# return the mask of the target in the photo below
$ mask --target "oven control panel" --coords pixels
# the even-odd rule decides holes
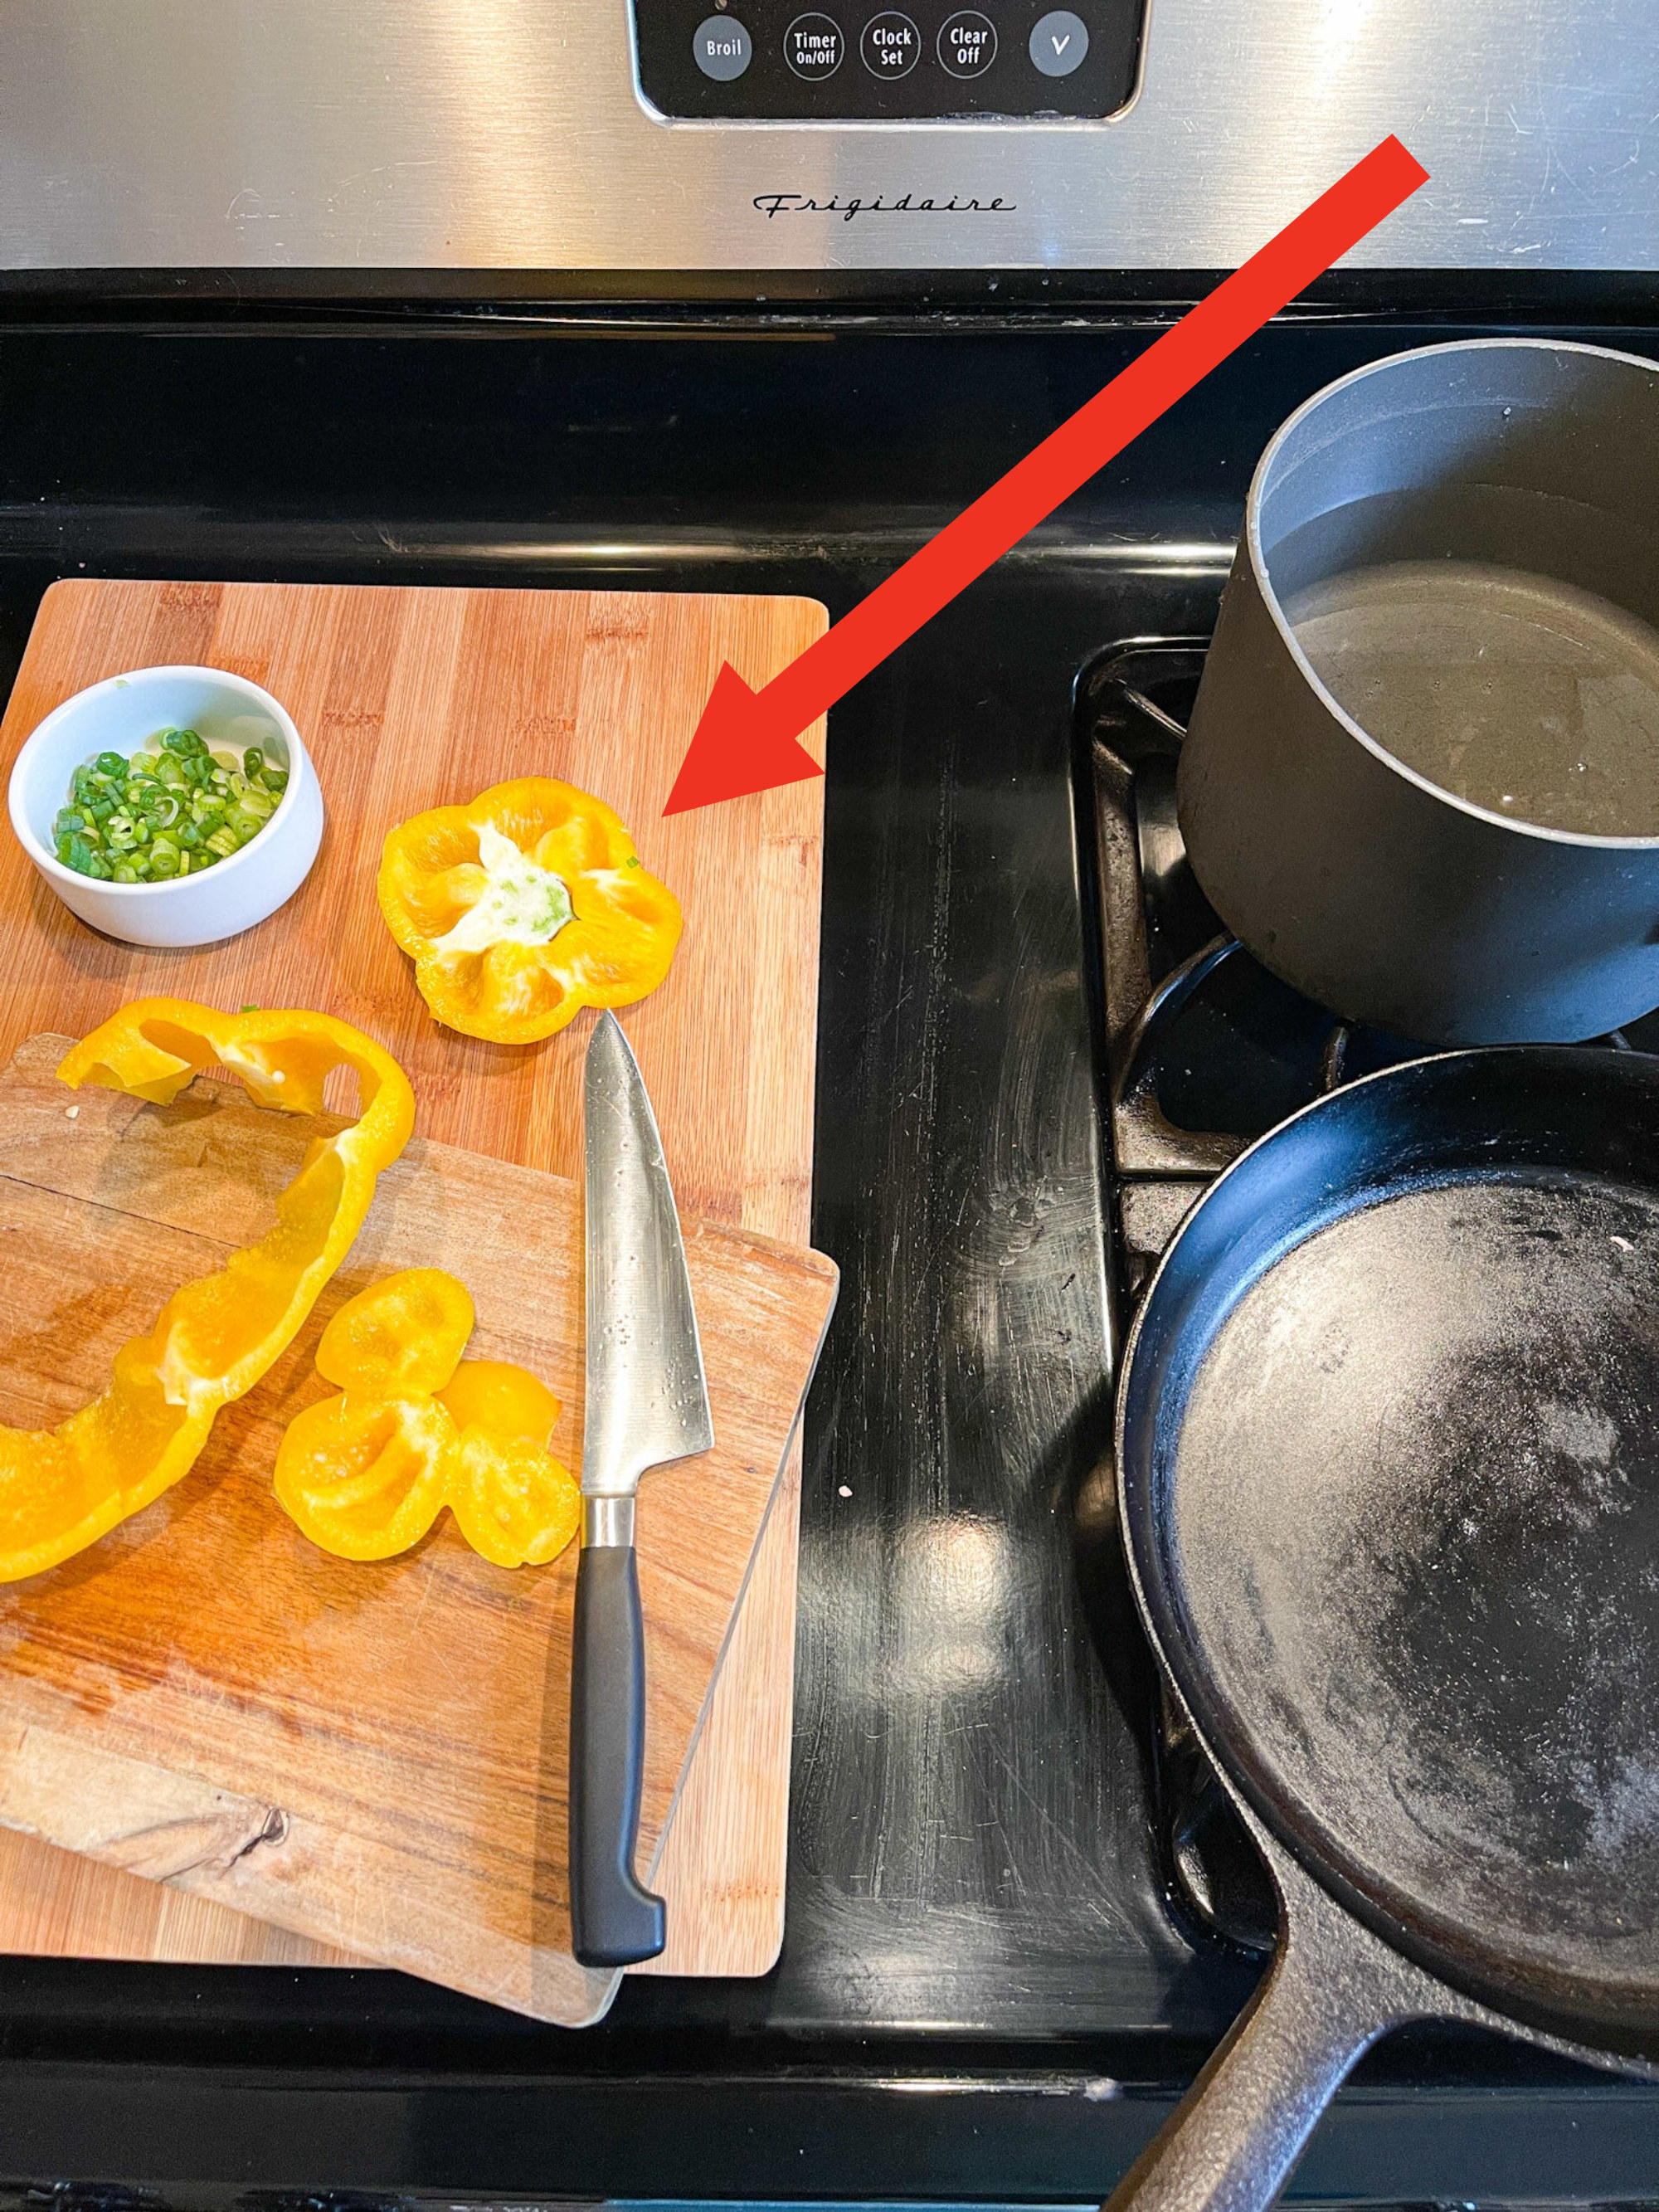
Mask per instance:
[[[874,0],[823,0],[816,6],[789,0],[633,0],[641,87],[648,105],[671,119],[881,122],[964,117],[1107,118],[1127,106],[1137,82],[1146,0],[1075,0],[1062,7],[1041,0],[985,0],[981,6],[956,6],[951,0],[906,0],[898,7]]]

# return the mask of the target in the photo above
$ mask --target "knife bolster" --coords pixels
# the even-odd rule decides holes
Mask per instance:
[[[631,1494],[618,1496],[586,1496],[583,1498],[582,1543],[586,1548],[631,1548],[635,1542],[636,1498]]]

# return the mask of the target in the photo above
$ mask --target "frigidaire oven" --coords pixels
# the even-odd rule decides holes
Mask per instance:
[[[197,1141],[190,1114],[287,1130],[201,1074],[190,1102],[80,1108],[53,1075],[66,1043],[140,996],[185,995],[250,1026],[279,1006],[340,1019],[402,1057],[417,1121],[331,1291],[258,1389],[317,1398],[315,1321],[392,1265],[444,1264],[466,1284],[486,1353],[529,1366],[567,1407],[548,1449],[574,1471],[580,1454],[580,1055],[593,1016],[532,1035],[569,909],[501,921],[488,989],[457,920],[479,889],[386,890],[387,835],[530,775],[605,801],[583,882],[656,948],[617,987],[680,1203],[720,1445],[724,1388],[799,1389],[811,1364],[781,1321],[739,1338],[703,1269],[715,1245],[810,1304],[809,1243],[840,1274],[797,1439],[785,1414],[720,1487],[666,1468],[639,1488],[647,1669],[641,1876],[667,1899],[666,1948],[617,1974],[571,1962],[563,1820],[562,1565],[481,1559],[453,1508],[394,1558],[309,1553],[270,1472],[282,1421],[257,1391],[224,1411],[192,1472],[57,1566],[0,1586],[0,2100],[9,2188],[78,2204],[762,2200],[1095,2203],[1113,2190],[1249,2002],[1278,1940],[1277,1895],[1237,1802],[1153,1660],[1119,1534],[1113,1395],[1137,1309],[1193,1206],[1256,1139],[1434,1048],[1303,990],[1185,854],[1181,755],[1259,458],[1305,401],[1384,356],[1467,340],[1534,338],[1659,361],[1659,22],[1643,0],[403,0],[14,1],[0,19],[0,625],[7,763],[55,702],[100,675],[195,662],[276,697],[314,762],[326,812],[313,872],[286,908],[199,954],[131,945],[69,914],[20,843],[1,882],[11,1208],[0,1419],[51,1429],[155,1317],[155,1285],[210,1271],[260,1224],[198,1179],[245,1157],[270,1204],[295,1139]],[[757,685],[799,657],[1337,179],[1392,133],[1429,173],[1419,190],[831,704],[793,783],[669,816],[669,780],[724,659]],[[1381,2040],[1318,2125],[1293,2185],[1304,2200],[1500,2203],[1659,2198],[1659,2090],[1480,2026],[1473,2014]],[[154,852],[189,797],[98,815],[95,757],[45,837]],[[162,1634],[145,1624],[179,1546],[221,1539],[234,1496],[240,1549]],[[1637,1762],[1605,1818],[1645,1835],[1653,1776]],[[420,994],[441,956],[472,961],[459,997]],[[510,975],[526,1029],[478,1026]],[[673,895],[668,908],[626,901],[632,864]],[[1649,1049],[1644,1018],[1595,1048]],[[283,799],[265,752],[241,785]]]

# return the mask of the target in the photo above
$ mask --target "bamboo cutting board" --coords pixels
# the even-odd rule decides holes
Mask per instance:
[[[588,1019],[539,1048],[491,1048],[431,1024],[374,902],[379,838],[394,819],[521,772],[555,772],[600,793],[629,822],[646,862],[678,892],[686,933],[668,983],[623,1018],[651,1089],[684,1208],[799,1243],[808,1237],[823,786],[809,781],[690,817],[658,819],[686,738],[722,659],[759,684],[824,629],[816,603],[773,598],[84,580],[62,582],[46,594],[0,732],[0,769],[49,710],[82,686],[129,667],[181,660],[226,666],[266,684],[289,707],[316,763],[329,815],[318,866],[289,907],[244,937],[196,953],[161,954],[118,946],[82,928],[39,883],[11,839],[0,836],[0,1053],[39,1029],[86,1030],[131,995],[169,989],[222,1004],[311,1003],[355,1018],[397,1052],[416,1080],[422,1133],[507,1159],[574,1174],[580,1163],[580,1068]],[[757,1974],[773,1963],[782,1930],[799,1452],[787,1469],[655,1876],[669,1899],[669,1951],[647,1972]],[[337,1955],[204,1903],[0,1832],[0,1949],[172,1960],[324,1961]],[[822,757],[822,725],[804,740]]]
[[[336,1560],[302,1537],[273,1499],[270,1475],[282,1429],[303,1406],[331,1395],[313,1359],[327,1316],[366,1284],[410,1264],[446,1267],[472,1288],[479,1322],[470,1351],[530,1366],[567,1401],[553,1447],[574,1457],[582,1424],[582,1206],[575,1183],[420,1139],[383,1176],[368,1224],[295,1343],[249,1396],[222,1413],[194,1470],[155,1504],[64,1565],[0,1591],[0,1820],[49,1842],[540,2018],[576,2025],[602,2011],[616,1980],[570,1958],[566,1847],[569,1660],[576,1548],[544,1571],[507,1571],[478,1558],[447,1520],[410,1553],[374,1565]],[[102,1090],[69,1094],[52,1075],[70,1039],[35,1037],[0,1080],[0,1228],[9,1331],[0,1346],[0,1420],[29,1428],[54,1425],[102,1385],[119,1344],[147,1326],[168,1291],[261,1233],[318,1127],[251,1107],[235,1085],[202,1079],[165,1109]],[[711,1453],[652,1473],[641,1495],[639,1552],[649,1692],[640,1849],[649,1864],[706,1700],[834,1298],[835,1269],[817,1255],[687,1217],[685,1240],[717,1439]]]

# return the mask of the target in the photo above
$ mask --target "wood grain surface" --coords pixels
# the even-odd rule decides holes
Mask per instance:
[[[123,1870],[166,1882],[367,1960],[398,1966],[542,2018],[579,2023],[603,2008],[615,1977],[586,1972],[569,1957],[566,1850],[569,1645],[576,1549],[544,1571],[504,1571],[478,1558],[445,1516],[428,1540],[392,1561],[337,1561],[304,1538],[274,1500],[270,1475],[283,1425],[328,1390],[312,1358],[327,1316],[365,1284],[410,1264],[443,1266],[468,1283],[478,1310],[473,1354],[515,1360],[549,1380],[566,1402],[552,1448],[574,1457],[582,1429],[582,1200],[574,1182],[420,1139],[382,1177],[365,1230],[296,1340],[253,1393],[221,1414],[197,1468],[155,1504],[61,1567],[0,1589],[0,1821]],[[174,1288],[260,1234],[319,1125],[252,1108],[236,1086],[201,1079],[165,1109],[102,1090],[69,1094],[53,1077],[69,1038],[32,1039],[0,1079],[0,1232],[9,1324],[0,1344],[0,1421],[37,1427],[59,1420],[102,1385],[115,1352]],[[705,1353],[716,1443],[711,1453],[653,1472],[641,1494],[639,1548],[649,1688],[641,1851],[648,1865],[664,1833],[834,1298],[835,1269],[817,1255],[687,1215],[685,1246]]]
[[[270,687],[295,715],[317,768],[329,814],[317,869],[288,907],[243,938],[192,954],[121,947],[82,928],[40,883],[11,840],[0,838],[0,1052],[40,1028],[85,1029],[133,994],[173,989],[222,1004],[308,1003],[349,1015],[397,1051],[416,1079],[422,1132],[501,1158],[575,1173],[580,1158],[580,1067],[588,1018],[539,1048],[491,1048],[431,1024],[372,897],[380,838],[395,819],[514,774],[553,772],[599,793],[629,820],[647,863],[679,894],[688,925],[674,971],[654,998],[623,1016],[651,1088],[682,1207],[800,1243],[808,1237],[823,786],[806,782],[698,815],[658,819],[683,748],[721,659],[758,684],[822,632],[827,617],[814,602],[773,598],[73,580],[46,593],[0,731],[0,767],[51,708],[86,684],[131,667],[185,660],[232,668]],[[654,1878],[670,1899],[668,1952],[643,1972],[754,1974],[771,1965],[781,1939],[791,1718],[799,1448],[788,1462]],[[337,1952],[0,1832],[0,1948],[123,1957],[331,1963]],[[821,724],[804,741],[822,757]]]

